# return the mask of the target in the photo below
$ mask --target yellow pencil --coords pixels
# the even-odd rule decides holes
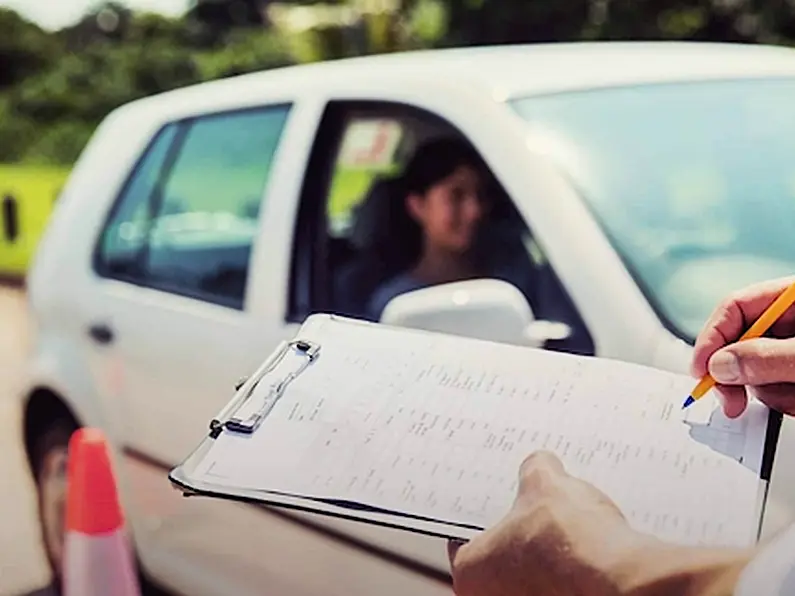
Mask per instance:
[[[737,341],[742,341],[761,337],[795,302],[795,283],[793,283],[779,296]],[[714,378],[707,373],[700,381],[692,391],[683,404],[683,410],[704,396],[715,384]]]

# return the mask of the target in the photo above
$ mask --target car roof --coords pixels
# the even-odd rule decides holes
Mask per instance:
[[[795,76],[795,49],[778,46],[730,43],[683,42],[663,41],[659,42],[582,42],[512,45],[412,51],[342,59],[279,68],[197,84],[133,102],[134,105],[190,101],[193,97],[205,106],[213,96],[223,97],[243,92],[246,96],[260,88],[291,90],[297,93],[324,88],[328,90],[340,89],[357,80],[378,81],[382,90],[391,84],[402,90],[413,81],[419,86],[430,81],[444,80],[480,89],[502,100],[518,96],[529,96],[606,87],[670,82],[765,77]]]
[[[600,80],[607,84],[630,84],[658,80],[662,81],[698,78],[712,74],[734,77],[761,76],[780,72],[795,73],[795,50],[779,46],[719,43],[675,42],[575,42],[567,43],[491,46],[406,52],[354,58],[283,68],[279,74],[286,79],[308,75],[337,79],[342,76],[399,74],[403,77],[414,75],[419,79],[430,76],[438,77],[440,73],[465,80],[477,81],[523,94],[542,94],[557,89],[563,80],[576,87],[590,87]],[[257,73],[248,77],[268,76],[268,73]]]

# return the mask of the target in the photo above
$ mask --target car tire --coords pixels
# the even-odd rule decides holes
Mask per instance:
[[[78,428],[72,420],[65,418],[58,418],[50,422],[38,432],[33,441],[31,456],[32,470],[37,492],[37,501],[42,544],[52,575],[52,588],[56,594],[61,594],[61,587],[67,479],[66,470],[68,443],[71,436]]]

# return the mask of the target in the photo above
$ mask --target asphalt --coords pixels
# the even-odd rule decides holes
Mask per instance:
[[[22,372],[30,337],[30,327],[26,310],[25,295],[21,285],[0,279],[0,469],[3,475],[0,485],[0,574],[0,596],[57,596],[50,584],[50,574],[40,541],[34,484],[27,468],[21,433],[21,404]],[[170,596],[155,586],[147,585],[142,588],[146,596]]]
[[[19,288],[0,284],[0,468],[3,472],[3,481],[0,485],[0,531],[0,596],[13,596],[24,594],[39,596],[48,596],[53,593],[46,588],[49,582],[49,572],[42,550],[38,530],[34,486],[27,469],[21,437],[21,403],[19,398],[22,379],[22,367],[28,344],[29,330],[25,307],[25,296]]]

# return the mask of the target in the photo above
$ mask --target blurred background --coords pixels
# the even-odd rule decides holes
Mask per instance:
[[[679,1],[587,0],[340,0],[333,2],[246,0],[139,0],[125,2],[95,3],[82,0],[0,0],[0,207],[14,211],[14,225],[0,231],[0,468],[4,473],[4,484],[0,491],[0,595],[13,595],[37,590],[49,580],[41,551],[33,487],[26,466],[20,438],[19,407],[14,398],[29,333],[22,281],[53,206],[73,164],[100,121],[114,108],[136,99],[194,83],[287,65],[425,48],[582,40],[675,39],[792,45],[795,41],[795,3],[785,0],[683,0]]]
[[[587,39],[680,39],[791,44],[795,39],[795,11],[791,2],[752,0],[695,0],[634,2],[627,0],[343,0],[329,2],[250,0],[144,0],[97,4],[82,0],[1,0],[0,5],[0,192],[18,198],[20,228],[16,242],[0,243],[0,275],[22,276],[57,194],[73,163],[99,121],[112,109],[131,100],[197,82],[292,64],[420,48]]]

